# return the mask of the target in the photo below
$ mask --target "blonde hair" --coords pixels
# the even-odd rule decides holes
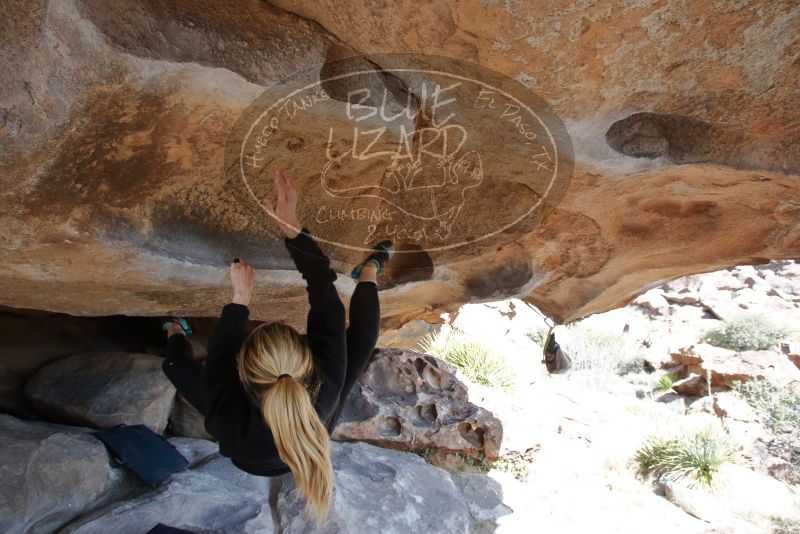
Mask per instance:
[[[271,430],[281,460],[288,465],[295,477],[298,490],[306,499],[306,512],[316,517],[318,525],[328,514],[334,482],[330,438],[326,428],[315,410],[309,390],[313,385],[313,362],[310,349],[305,337],[289,326],[281,323],[271,323],[258,326],[244,342],[239,358],[239,376],[246,389],[260,406],[264,420]],[[291,376],[281,378],[284,373]]]

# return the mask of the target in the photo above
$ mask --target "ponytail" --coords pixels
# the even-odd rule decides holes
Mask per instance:
[[[318,525],[327,515],[330,505],[334,483],[330,437],[315,409],[308,390],[308,384],[313,366],[310,350],[304,338],[290,327],[278,322],[257,328],[245,342],[240,358],[239,373],[244,385],[259,404],[264,421],[271,430],[280,459],[289,466],[295,478],[297,488],[306,500],[306,512],[316,517]]]
[[[316,412],[306,389],[293,378],[283,378],[268,389],[262,398],[262,413],[265,421],[272,431],[281,460],[288,465],[295,476],[298,490],[306,497],[308,511],[312,512],[320,519],[327,515],[331,497],[333,482],[333,471],[330,456],[330,438],[327,431]]]

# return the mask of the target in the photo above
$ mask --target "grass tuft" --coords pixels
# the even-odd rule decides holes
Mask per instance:
[[[655,386],[655,391],[667,391],[671,390],[673,386],[679,379],[678,375],[670,372],[666,373],[660,377]]]
[[[531,464],[533,460],[532,454],[528,453],[522,453],[520,454],[511,454],[500,458],[492,463],[492,468],[502,472],[509,473],[517,480],[524,483],[529,481],[531,474]]]
[[[627,336],[601,330],[597,330],[578,323],[566,327],[565,335],[558,335],[557,340],[572,360],[572,371],[573,379],[584,382],[588,386],[600,389],[607,389],[612,382],[613,378],[629,369],[644,366],[641,351],[633,339]]]
[[[709,331],[703,336],[703,341],[712,345],[737,351],[752,350],[765,350],[775,345],[782,339],[786,338],[789,334],[787,329],[776,324],[763,315],[745,314],[726,323],[722,326]]]
[[[787,476],[790,481],[800,481],[800,392],[790,386],[781,388],[765,380],[755,380],[746,382],[734,382],[730,388],[748,403],[757,413],[766,427],[772,432],[775,438],[768,446],[772,453],[783,458],[788,462],[790,467]]]
[[[471,381],[487,386],[508,390],[512,389],[514,385],[514,374],[506,359],[481,341],[458,329],[453,328],[448,331],[441,331],[437,334],[430,334],[420,341],[420,347],[424,352],[454,365]]]
[[[714,477],[725,463],[733,462],[740,448],[726,435],[710,428],[679,437],[649,437],[635,454],[634,459],[639,466],[640,474],[661,477],[667,480],[688,480],[692,486],[698,484],[708,487],[712,487]]]

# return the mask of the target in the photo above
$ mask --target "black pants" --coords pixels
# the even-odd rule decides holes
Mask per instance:
[[[379,334],[380,308],[376,283],[359,281],[351,297],[349,311],[349,325],[346,332],[347,352],[347,366],[345,380],[338,407],[329,426],[333,428],[346,398],[358,378],[365,369],[375,348]],[[193,350],[186,336],[178,334],[168,337],[166,348],[166,358],[163,364],[164,372],[182,396],[204,416],[207,412],[207,403],[203,393],[202,382],[202,364],[193,359]]]

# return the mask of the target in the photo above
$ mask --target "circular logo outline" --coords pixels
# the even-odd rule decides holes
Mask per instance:
[[[554,185],[558,180],[559,165],[560,147],[547,123],[525,103],[516,96],[503,89],[491,85],[485,82],[468,77],[443,71],[420,68],[404,68],[386,67],[379,70],[384,73],[400,73],[404,72],[437,75],[476,84],[484,88],[498,93],[518,105],[536,119],[547,134],[554,151],[553,157],[554,167],[546,190],[532,207],[509,223],[479,237],[451,244],[431,247],[423,246],[424,252],[437,252],[450,250],[481,242],[516,225],[529,216],[548,198]],[[281,97],[265,110],[253,121],[242,140],[238,158],[240,177],[250,196],[264,213],[277,222],[287,224],[275,215],[269,213],[253,190],[247,178],[244,167],[245,149],[253,131],[268,113],[295,95],[328,82],[365,74],[374,74],[376,69],[369,70],[357,70],[315,81],[297,89]],[[373,249],[363,246],[355,246],[343,243],[314,234],[314,238],[318,241],[347,250],[362,252],[369,252]],[[313,71],[319,65],[315,65],[296,74],[295,76]],[[406,253],[413,254],[419,252],[414,250],[396,250],[398,254]],[[378,195],[366,194],[362,196],[386,200]],[[263,91],[262,96],[279,84]],[[461,60],[456,61],[470,63]]]

